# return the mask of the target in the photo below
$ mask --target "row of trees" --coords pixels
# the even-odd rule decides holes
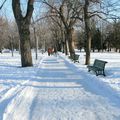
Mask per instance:
[[[44,46],[46,49],[45,44],[51,45],[59,50],[63,50],[67,56],[70,52],[71,57],[75,52],[74,49],[75,48],[73,42],[73,34],[74,32],[79,30],[79,34],[78,40],[80,44],[80,47],[78,43],[78,48],[84,47],[85,49],[86,55],[86,59],[85,64],[89,64],[90,62],[90,57],[91,47],[94,52],[96,49],[99,51],[102,49],[106,49],[107,45],[111,50],[111,46],[112,47],[116,48],[116,51],[120,49],[119,42],[120,41],[119,36],[119,21],[115,21],[114,23],[106,25],[100,26],[100,22],[92,22],[95,21],[100,21],[100,18],[104,19],[103,18],[107,13],[103,12],[102,3],[104,1],[98,0],[51,0],[53,1],[47,0],[42,0],[42,3],[39,0],[37,1],[39,4],[44,4],[46,8],[45,9],[46,12],[42,18],[40,15],[40,18],[31,23],[31,20],[34,8],[34,4],[36,1],[32,0],[28,0],[27,5],[26,14],[23,15],[22,9],[21,8],[21,4],[20,0],[12,0],[12,5],[13,11],[18,28],[19,36],[16,33],[16,38],[11,35],[10,35],[9,39],[11,38],[16,40],[17,38],[20,39],[21,61],[23,67],[30,66],[32,66],[31,48],[36,46],[35,45],[35,44],[30,45],[30,38],[31,38],[31,42],[34,43],[33,39],[39,39],[39,46],[42,47],[44,43]],[[77,25],[79,25],[79,29],[78,29]],[[112,29],[108,29],[109,26]],[[30,31],[32,31],[31,33],[30,35]]]
[[[107,28],[103,30],[105,31],[104,32],[99,28],[94,27],[93,29],[92,27],[92,39],[91,48],[93,52],[96,50],[99,52],[99,51],[103,51],[105,50],[109,51],[114,48],[116,52],[119,52],[119,47],[120,43],[119,38],[120,40],[120,21],[116,21],[116,23],[114,22],[105,27]],[[40,21],[38,25],[38,22],[35,27],[36,31],[36,35],[38,40],[38,44],[39,48],[43,48],[43,49],[47,50],[47,46],[56,46],[58,50],[63,51],[64,53],[64,49],[62,49],[62,40],[65,38],[62,38],[60,28],[55,24],[51,24],[51,21],[48,21],[50,22],[43,20],[45,21]],[[0,34],[1,38],[0,39],[0,50],[4,48],[12,49],[12,45],[10,44],[13,44],[14,49],[19,50],[19,37],[16,24],[13,22],[9,22],[2,18],[0,18],[1,27]],[[76,47],[81,50],[81,49],[85,48],[84,37],[84,31],[82,30],[75,30],[73,34],[73,40],[77,42]],[[33,27],[31,29],[31,48],[34,49],[35,47],[35,41]],[[49,25],[49,29],[48,27]]]

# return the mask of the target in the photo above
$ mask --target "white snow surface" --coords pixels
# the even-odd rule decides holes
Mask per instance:
[[[14,57],[12,57],[10,53],[6,53],[0,54],[0,120],[120,120],[120,53],[91,53],[91,65],[95,59],[99,59],[104,60],[108,62],[105,69],[106,77],[102,76],[97,76],[92,72],[88,72],[87,68],[84,64],[85,58],[85,52],[75,52],[80,55],[79,59],[79,63],[73,63],[68,57],[61,53],[57,55],[47,56],[47,53],[43,54],[39,53],[38,60],[34,60],[36,56],[33,56],[34,67],[28,67],[22,68],[21,65],[20,56],[18,53],[14,53]]]

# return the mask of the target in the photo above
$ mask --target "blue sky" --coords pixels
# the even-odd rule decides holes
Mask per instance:
[[[0,15],[3,16],[7,17],[9,20],[14,19],[13,11],[12,11],[12,0],[7,0],[7,2],[4,4],[4,6],[3,6],[2,10],[0,11]],[[34,17],[38,13],[39,14],[43,13],[43,11],[45,11],[45,9],[44,8],[43,5],[37,2],[34,4],[34,7],[35,9],[34,9]],[[21,5],[22,9],[26,9],[27,4],[25,4],[26,3],[26,0],[21,0],[22,5]],[[0,0],[0,6],[3,3],[4,0]],[[40,9],[40,8],[42,8]],[[44,10],[43,9],[44,9]],[[41,11],[40,11],[41,10]]]
[[[4,5],[0,12],[0,15],[3,16],[4,16],[10,19],[14,19],[13,18],[12,6],[11,3],[12,5],[11,1],[13,0],[7,0],[7,1]],[[0,6],[2,4],[4,0],[0,0]]]
[[[9,20],[14,19],[14,17],[12,9],[12,0],[7,0],[7,1],[4,6],[0,12],[1,17],[2,16],[6,16],[5,17],[9,18]],[[43,8],[40,13],[40,9],[38,9],[42,6],[40,4],[36,3],[34,11],[34,15],[38,13],[38,14],[42,13],[45,9]],[[24,4],[22,4],[22,8],[24,8],[25,10],[25,5],[26,7],[25,2],[27,0],[22,0],[20,1]],[[112,12],[113,13],[120,16],[119,14],[120,14],[120,10],[119,8],[119,12],[118,11],[114,12],[116,11]],[[110,0],[112,1],[106,0],[104,1],[109,1],[109,2],[114,3],[115,1],[119,1],[120,4],[120,1],[120,0]],[[0,0],[0,6],[2,4],[4,0]],[[120,5],[119,3],[118,6],[120,9]]]

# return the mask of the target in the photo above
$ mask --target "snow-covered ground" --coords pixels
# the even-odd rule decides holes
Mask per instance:
[[[20,55],[16,52],[13,57],[12,58],[10,53],[0,54],[0,120],[120,120],[120,53],[91,53],[91,62],[92,64],[95,58],[99,59],[104,60],[108,62],[105,69],[106,77],[102,76],[97,76],[93,73],[88,71],[84,63],[85,59],[85,53],[81,52],[79,58],[80,63],[74,63],[65,56],[60,53],[56,56],[47,56],[47,54],[39,54],[38,60],[34,60],[34,66],[25,68],[19,67],[21,66],[20,59]],[[33,55],[33,59],[35,58]]]

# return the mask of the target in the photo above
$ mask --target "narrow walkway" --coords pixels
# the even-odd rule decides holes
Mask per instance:
[[[90,78],[84,79],[85,76],[78,72],[75,66],[72,65],[62,59],[61,57],[49,56],[44,59],[40,67],[40,71],[38,73],[38,79],[40,80],[37,80],[39,85],[38,85],[40,89],[36,99],[36,103],[35,110],[32,115],[33,115],[31,120],[82,120],[118,120],[120,117],[120,108],[112,105],[109,98],[105,98],[105,96],[100,96],[104,94],[102,92],[101,95],[97,94],[96,94],[100,88],[90,88],[95,86],[84,85],[86,84],[85,80],[89,79]]]
[[[52,56],[48,56],[43,59],[43,60],[39,66],[39,69],[37,75],[30,81],[24,85],[24,88],[19,95],[17,95],[15,100],[11,102],[11,105],[9,105],[8,109],[5,114],[4,120],[9,120],[9,117],[15,120],[19,120],[21,119],[24,120],[120,120],[120,109],[119,98],[114,98],[116,97],[111,95],[105,96],[108,93],[104,94],[104,93],[106,89],[95,82],[92,82],[92,79],[88,76],[84,75],[84,73],[77,70],[75,66],[70,64],[61,57]],[[9,114],[9,108],[13,108],[13,112]],[[18,113],[20,113],[19,116],[20,119],[16,119],[14,118],[17,118]]]
[[[45,58],[42,63],[40,67],[40,71],[39,69],[37,76],[38,74],[38,79],[40,80],[38,80],[40,83],[40,85],[42,81],[43,83],[41,87],[49,87],[47,88],[51,87],[56,88],[54,87],[59,88],[69,88],[69,87],[71,88],[80,87],[79,83],[78,85],[78,81],[80,78],[80,76],[76,74],[75,74],[74,70],[73,70],[66,65],[64,60],[60,58],[54,56],[50,56],[46,58]]]

